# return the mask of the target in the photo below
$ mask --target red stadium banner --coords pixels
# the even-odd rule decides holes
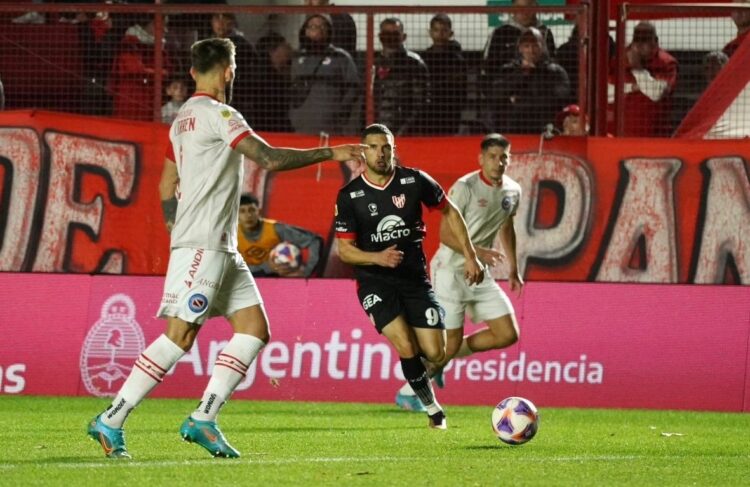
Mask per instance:
[[[441,404],[495,405],[501,398],[515,394],[530,398],[541,407],[598,407],[750,411],[750,352],[747,345],[750,334],[750,291],[745,286],[711,286],[528,282],[521,297],[512,296],[521,329],[520,342],[512,347],[455,360],[446,371],[446,388],[437,391]],[[156,277],[105,276],[0,273],[0,293],[4,298],[0,347],[0,394],[87,396],[111,396],[119,390],[140,352],[164,330],[164,320],[155,319],[164,280]],[[357,300],[353,280],[261,279],[258,283],[268,310],[273,339],[253,364],[233,398],[294,401],[391,402],[403,380],[400,363],[391,346],[375,330]],[[192,350],[179,361],[153,395],[159,397],[200,398],[218,354],[231,336],[231,328],[223,318],[209,320],[203,327]]]
[[[514,158],[509,173],[523,188],[522,204],[516,219],[521,267],[526,280],[676,283],[750,283],[750,179],[748,175],[750,140],[707,141],[691,140],[586,138],[556,138],[541,145],[538,136],[512,136]],[[165,125],[40,112],[0,112],[0,206],[0,271],[32,271],[160,275],[165,272],[168,256],[168,238],[163,226],[157,187],[167,141]],[[334,202],[338,189],[352,177],[352,168],[328,162],[299,170],[270,174],[246,161],[245,189],[259,195],[268,217],[313,230],[325,237],[330,251]],[[480,136],[441,138],[405,138],[396,140],[398,157],[404,165],[422,168],[447,188],[460,176],[476,168]],[[312,147],[319,143],[318,137],[283,134],[262,134],[275,146]],[[438,213],[427,213],[426,252],[430,258],[437,246]],[[324,276],[346,277],[349,271],[329,251]],[[352,142],[351,138],[334,138],[330,144]],[[505,270],[497,268],[494,276],[502,278]]]

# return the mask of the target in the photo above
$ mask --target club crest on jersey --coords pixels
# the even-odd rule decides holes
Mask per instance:
[[[401,195],[396,195],[392,196],[392,200],[395,206],[400,209],[404,207],[406,199],[405,194],[399,194]]]
[[[368,209],[370,212],[371,216],[376,216],[378,213],[377,206],[375,203],[371,203],[369,204],[368,205]]]
[[[501,205],[503,210],[507,211],[511,208],[512,204],[512,198],[509,196],[507,196],[502,199]]]
[[[201,313],[207,308],[208,304],[208,300],[205,295],[199,293],[195,293],[188,298],[188,306],[191,311],[195,313]]]

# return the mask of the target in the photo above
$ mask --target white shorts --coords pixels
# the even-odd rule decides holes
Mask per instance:
[[[223,316],[228,317],[238,310],[263,303],[252,275],[244,260],[238,252],[227,252],[188,248],[174,248],[171,252],[162,299],[157,317],[176,317],[190,323],[201,324],[207,319],[214,316]]]
[[[432,283],[439,302],[445,310],[445,329],[457,329],[463,327],[467,311],[473,324],[480,323],[514,313],[514,309],[508,297],[492,277],[489,272],[485,272],[485,278],[481,283],[471,286],[467,284],[463,276],[463,272],[437,266],[432,267]]]

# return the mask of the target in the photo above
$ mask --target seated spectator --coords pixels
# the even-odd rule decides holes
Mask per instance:
[[[253,85],[254,92],[251,98],[256,101],[252,111],[252,118],[251,122],[254,129],[260,131],[291,132],[292,128],[289,118],[290,90],[290,68],[293,51],[286,39],[276,32],[272,32],[259,39],[257,43],[258,61],[257,69],[254,75],[257,81]]]
[[[168,83],[165,91],[170,100],[164,105],[163,105],[161,110],[162,122],[168,124],[172,124],[178,113],[180,108],[184,103],[187,98],[188,89],[187,82],[181,78],[177,78],[172,80]]]
[[[421,124],[430,99],[429,74],[427,66],[418,54],[405,48],[406,34],[403,30],[403,23],[397,18],[387,18],[380,23],[379,37],[383,50],[375,54],[374,79],[373,85],[375,108],[375,119],[390,128],[395,136],[420,134]]]
[[[152,18],[147,18],[132,25],[128,28],[120,44],[118,53],[114,60],[109,81],[109,88],[113,96],[113,117],[137,120],[154,120],[154,93],[153,83],[156,72],[154,61],[154,22]],[[164,51],[162,75],[165,78],[168,74],[169,59]]]
[[[459,128],[462,110],[466,100],[467,86],[467,73],[466,62],[463,56],[461,46],[457,41],[453,40],[452,21],[446,14],[437,14],[430,21],[430,34],[433,44],[423,53],[422,57],[429,71],[432,98],[424,121],[425,133],[430,134],[456,134]]]
[[[750,8],[745,8],[743,9],[737,9],[732,12],[731,17],[737,28],[737,36],[723,48],[723,52],[730,58],[744,40],[750,33]],[[735,3],[742,4],[750,4],[750,0],[735,0]]]
[[[556,115],[555,122],[555,129],[558,134],[565,136],[585,136],[588,132],[588,127],[584,116],[583,118],[579,105],[572,104],[567,106]]]
[[[504,65],[497,79],[492,82],[493,118],[494,130],[503,133],[542,133],[548,123],[554,122],[556,114],[565,104],[569,97],[569,82],[567,74],[561,66],[551,61],[547,53],[541,32],[532,26],[520,36],[518,47],[520,57],[510,63]]]
[[[309,277],[315,272],[320,260],[323,238],[307,230],[287,224],[260,217],[260,205],[258,200],[253,194],[243,194],[240,199],[239,216],[238,249],[254,276]],[[283,240],[296,245],[300,250],[307,249],[307,261],[295,269],[287,265],[276,264],[269,256],[272,249]]]
[[[300,31],[300,43],[301,49],[291,67],[291,105],[289,116],[294,131],[299,133],[316,134],[323,132],[330,134],[352,134],[358,131],[360,114],[361,81],[355,65],[350,55],[342,49],[331,44],[332,26],[330,19],[326,15],[316,14],[307,18]]]
[[[667,52],[659,47],[658,38],[654,25],[649,22],[641,22],[635,25],[632,42],[626,49],[626,69],[624,83],[624,135],[634,137],[651,137],[670,136],[672,129],[669,120],[671,105],[671,97],[677,81],[677,61]],[[611,66],[610,83],[614,85],[616,66]]]
[[[349,13],[337,13],[329,15],[332,25],[333,36],[331,40],[332,44],[348,52],[353,59],[355,59],[356,53],[356,42],[357,38],[356,29],[356,25],[352,17]],[[324,7],[334,5],[328,0],[306,0],[306,4],[310,6],[320,6]]]
[[[253,109],[254,103],[252,96],[254,83],[257,78],[254,75],[257,63],[258,57],[255,47],[247,40],[242,32],[237,29],[237,20],[235,15],[231,13],[219,13],[213,15],[211,19],[212,36],[222,38],[228,38],[235,44],[236,50],[235,56],[237,67],[235,74],[234,89],[234,95],[232,99],[232,106],[245,116],[252,123],[254,113]]]
[[[553,34],[545,25],[540,22],[535,13],[530,12],[512,14],[508,22],[494,29],[489,38],[484,51],[483,70],[487,83],[491,83],[500,73],[503,66],[513,61],[518,55],[517,47],[520,35],[533,27],[542,35],[543,43],[550,58],[555,58],[555,42]],[[512,6],[525,7],[536,7],[539,3],[535,0],[512,0]]]

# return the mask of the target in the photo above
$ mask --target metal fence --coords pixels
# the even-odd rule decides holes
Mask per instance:
[[[193,90],[189,72],[189,47],[196,40],[213,36],[230,37],[237,45],[237,73],[232,104],[242,112],[256,130],[309,133],[349,134],[374,121],[384,122],[400,135],[445,135],[489,132],[522,133],[558,132],[582,134],[590,123],[597,134],[671,136],[705,91],[709,75],[728,63],[717,53],[738,35],[734,20],[750,10],[750,5],[696,6],[636,5],[622,8],[609,40],[595,38],[590,4],[556,7],[446,7],[439,13],[435,7],[272,7],[209,5],[39,4],[0,4],[0,77],[5,87],[5,109],[45,109],[139,120],[170,120],[179,104]],[[658,41],[658,62],[652,66],[634,54],[633,34],[639,22],[650,21]],[[609,67],[590,68],[592,47],[609,44]],[[599,106],[596,94],[609,88],[609,107]],[[733,116],[748,118],[750,107],[740,107]],[[316,37],[322,32],[336,49]],[[539,27],[539,36],[527,30],[528,25]]]

